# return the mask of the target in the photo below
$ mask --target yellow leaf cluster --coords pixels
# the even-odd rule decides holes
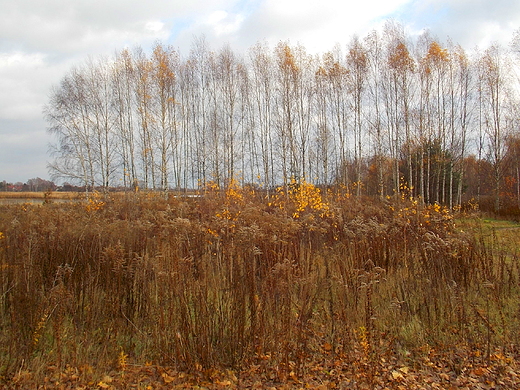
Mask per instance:
[[[206,182],[205,187],[204,185],[205,192],[218,192],[220,189],[220,187],[216,181],[211,180],[211,181]]]
[[[226,200],[229,202],[238,203],[244,199],[243,190],[240,186],[238,182],[234,177],[230,182],[226,190]]]
[[[226,209],[221,212],[217,212],[216,215],[216,217],[224,220],[231,221],[236,221],[238,218],[240,214],[240,211],[236,212],[232,212],[227,209]]]
[[[292,178],[286,192],[282,187],[277,187],[277,197],[274,203],[277,204],[280,209],[291,209],[293,218],[300,218],[304,212],[319,212],[321,217],[327,216],[330,209],[329,203],[322,198],[321,190],[311,183],[309,183],[305,180],[299,181],[299,182]]]
[[[369,356],[371,347],[370,346],[369,333],[366,327],[365,326],[361,326],[356,333],[357,333],[358,338],[360,344],[363,350],[364,356],[366,359]]]
[[[101,196],[98,192],[94,192],[89,198],[85,208],[88,213],[95,212],[101,210],[105,206],[105,202],[101,200]]]
[[[123,371],[126,369],[127,365],[127,361],[128,355],[126,354],[125,353],[123,349],[122,348],[118,356],[118,364],[119,368]]]
[[[40,319],[37,324],[33,333],[33,344],[35,347],[38,343],[42,333],[43,328],[44,328],[46,323],[49,316],[46,312]]]

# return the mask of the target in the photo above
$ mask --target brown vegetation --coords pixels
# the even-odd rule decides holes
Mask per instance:
[[[79,199],[85,197],[85,193],[71,192],[56,192],[52,191],[46,192],[9,192],[5,191],[0,193],[0,199],[47,199],[51,200],[58,199]]]
[[[501,251],[493,236],[480,239],[478,219],[465,218],[466,232],[457,229],[451,212],[438,205],[424,205],[403,195],[384,201],[352,196],[339,190],[324,192],[305,182],[280,189],[269,198],[231,183],[225,192],[211,185],[203,198],[164,198],[163,194],[130,194],[112,199],[95,195],[87,202],[0,206],[0,383],[13,388],[127,388],[140,382],[140,388],[195,384],[212,388],[263,387],[377,388],[384,385],[394,388],[475,386],[496,384],[511,388],[518,385],[517,369],[519,338],[518,254],[513,246]]]

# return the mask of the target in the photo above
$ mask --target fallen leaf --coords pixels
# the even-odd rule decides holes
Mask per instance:
[[[403,376],[399,371],[395,370],[394,369],[391,373],[393,379],[395,380],[403,378]]]
[[[289,374],[289,376],[294,382],[299,383],[300,383],[300,382],[296,375],[294,371],[291,371]]]
[[[104,377],[103,375],[102,382],[108,383],[112,383],[113,379],[111,376],[107,375],[105,375]]]
[[[471,374],[476,376],[480,376],[484,375],[489,372],[488,371],[487,369],[480,367],[477,368],[471,371]]]
[[[175,377],[174,379],[171,375],[170,377],[167,373],[162,373],[161,375],[165,384],[168,384],[174,381]]]

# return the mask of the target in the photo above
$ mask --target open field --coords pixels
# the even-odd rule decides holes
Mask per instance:
[[[0,205],[17,204],[29,203],[38,205],[39,204],[51,202],[67,202],[84,199],[85,195],[84,193],[72,192],[6,192],[0,191]]]
[[[481,241],[483,241],[485,246],[492,249],[494,254],[504,256],[510,259],[514,259],[520,252],[520,223],[507,220],[498,220],[490,218],[458,218],[455,225],[462,230],[472,232],[478,236]]]
[[[518,246],[512,243],[517,224],[483,220],[473,215],[455,215],[439,205],[427,206],[406,198],[379,200],[352,197],[332,190],[324,194],[306,183],[273,193],[270,198],[236,186],[198,198],[165,198],[159,194],[129,194],[123,197],[104,197],[96,193],[86,202],[9,205],[0,206],[0,346],[0,382],[7,388],[188,388],[195,386],[218,388],[516,388],[520,385],[519,368],[520,325],[518,318],[520,306]]]
[[[0,194],[0,205],[19,204],[28,203],[37,205],[45,203],[54,202],[60,203],[81,200],[85,200],[85,193],[79,192],[2,192]]]
[[[0,200],[5,199],[9,200],[10,199],[29,200],[38,199],[44,200],[46,199],[50,201],[57,200],[77,200],[84,199],[89,195],[84,192],[59,192],[55,191],[47,192],[40,192],[0,191]],[[199,194],[194,190],[182,191],[170,190],[168,194],[172,196],[179,196],[193,197]],[[132,191],[127,192],[122,191],[118,192],[110,192],[110,197],[117,198],[128,196],[132,194]]]
[[[53,199],[51,200],[60,199],[76,199],[84,197],[84,193],[72,192],[0,192],[0,199]]]

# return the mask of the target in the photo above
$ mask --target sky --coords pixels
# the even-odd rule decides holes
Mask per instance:
[[[374,29],[380,30],[386,20],[391,19],[401,23],[412,37],[427,30],[442,42],[449,39],[469,50],[479,47],[484,49],[493,43],[508,46],[514,32],[520,28],[520,1],[504,0],[365,0],[358,1],[324,0],[62,0],[0,0],[0,181],[25,182],[31,178],[50,179],[47,168],[49,144],[55,141],[48,133],[42,111],[49,98],[51,87],[57,85],[73,66],[82,64],[90,57],[109,56],[126,47],[141,46],[146,50],[158,41],[177,47],[182,55],[187,55],[195,37],[205,37],[211,48],[216,50],[227,43],[234,51],[243,53],[257,42],[268,42],[272,47],[281,41],[288,41],[292,44],[300,43],[311,53],[323,53],[332,49],[337,44],[345,46],[354,35],[362,37]]]

